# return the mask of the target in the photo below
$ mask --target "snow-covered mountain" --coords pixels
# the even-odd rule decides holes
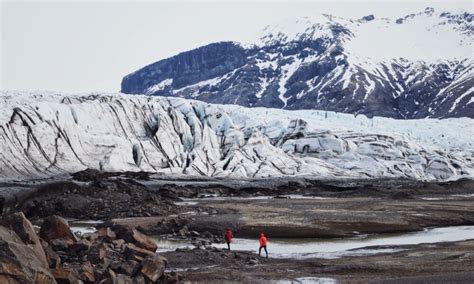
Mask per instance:
[[[222,177],[261,177],[291,175],[308,175],[322,177],[402,177],[432,180],[452,179],[474,175],[474,120],[467,118],[404,120],[377,117],[370,119],[364,116],[312,110],[293,111],[263,108],[248,108],[232,105],[215,105],[193,100],[146,96],[130,96],[122,94],[100,94],[68,95],[52,93],[0,92],[0,179],[7,180],[48,177],[93,168],[108,171],[145,171],[175,175],[198,175]]]
[[[289,109],[314,109],[397,118],[421,118],[474,117],[474,67],[473,46],[474,28],[473,24],[474,14],[441,12],[428,8],[424,11],[396,19],[378,18],[372,15],[357,19],[348,19],[324,15],[285,21],[265,28],[260,38],[253,43],[218,42],[201,47],[152,64],[124,77],[121,88],[123,93],[181,97],[196,99],[212,103],[233,104],[254,107],[260,106]]]

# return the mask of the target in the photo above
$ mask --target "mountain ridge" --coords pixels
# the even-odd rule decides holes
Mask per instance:
[[[314,109],[406,119],[421,118],[474,117],[474,79],[472,51],[473,20],[474,14],[466,13],[455,14],[428,9],[422,12],[393,20],[375,17],[370,15],[357,20],[352,20],[326,15],[317,18],[330,20],[322,23],[307,19],[300,20],[296,25],[285,24],[275,27],[266,27],[264,34],[256,44],[229,42],[212,43],[151,64],[124,77],[121,85],[122,93],[181,97],[201,100],[212,103],[235,104],[252,107],[259,106],[290,109]],[[391,46],[401,38],[414,46],[405,45]],[[408,58],[411,53],[417,60],[397,56],[396,52]],[[374,32],[376,37],[381,37],[381,41],[374,41]],[[427,50],[433,43],[439,46]],[[443,43],[439,38],[447,38]]]

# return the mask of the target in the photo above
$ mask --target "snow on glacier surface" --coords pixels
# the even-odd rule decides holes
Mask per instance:
[[[454,179],[473,175],[474,135],[474,121],[467,118],[446,119],[400,120],[376,117],[372,119],[362,116],[314,110],[289,111],[263,108],[248,108],[232,105],[213,105],[198,101],[175,98],[140,96],[128,96],[121,94],[92,94],[70,95],[54,93],[0,92],[0,178],[4,180],[46,177],[70,173],[87,168],[94,168],[109,171],[145,171],[176,175],[199,175],[223,177],[264,177],[288,175],[306,175],[335,178],[342,177],[399,177],[432,180]]]

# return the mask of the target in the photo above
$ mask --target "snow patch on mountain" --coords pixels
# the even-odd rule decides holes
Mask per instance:
[[[472,58],[473,43],[472,38],[473,30],[472,26],[473,14],[463,13],[456,14],[436,11],[429,7],[425,11],[411,14],[396,19],[382,18],[372,15],[359,19],[352,19],[323,14],[316,14],[301,18],[289,18],[268,26],[252,41],[259,46],[267,46],[277,44],[283,44],[298,41],[325,39],[336,39],[344,43],[346,53],[351,56],[354,65],[364,65],[366,59],[381,61],[403,58],[407,60],[422,61],[433,63],[443,60],[461,60],[467,58]],[[245,45],[252,46],[251,42]]]
[[[173,79],[165,79],[159,83],[152,86],[147,89],[145,94],[150,95],[148,94],[152,94],[156,92],[164,90],[165,88],[169,86],[173,83]]]

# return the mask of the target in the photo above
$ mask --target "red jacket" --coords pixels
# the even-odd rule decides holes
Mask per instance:
[[[231,231],[229,230],[228,229],[225,233],[225,238],[226,242],[230,243],[232,239],[233,236]]]
[[[260,243],[260,247],[268,245],[267,244],[267,240],[263,233],[261,233],[260,236],[260,241],[259,239]]]

